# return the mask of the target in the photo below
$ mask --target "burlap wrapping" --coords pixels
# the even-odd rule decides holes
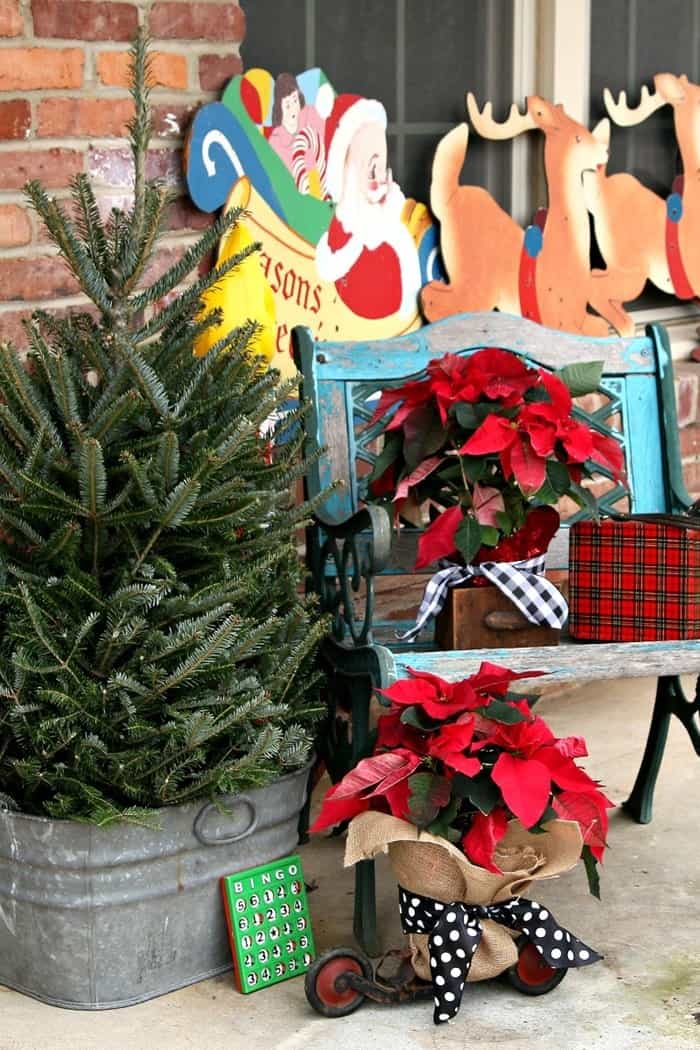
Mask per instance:
[[[395,817],[375,812],[366,812],[354,818],[349,825],[345,856],[346,867],[374,857],[381,852],[388,852],[391,865],[398,883],[407,889],[448,903],[455,901],[477,904],[491,904],[525,893],[532,882],[556,876],[572,868],[581,856],[582,840],[579,824],[570,821],[556,820],[548,822],[546,832],[534,835],[516,821],[510,822],[506,834],[494,851],[494,861],[504,874],[494,874],[472,864],[456,846]],[[483,920],[484,933],[469,974],[469,982],[492,978],[516,962],[515,933],[489,920]],[[421,979],[430,979],[427,944],[428,935],[409,935],[413,966]]]

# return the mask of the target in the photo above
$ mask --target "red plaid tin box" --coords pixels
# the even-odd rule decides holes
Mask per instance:
[[[639,515],[620,520],[582,521],[571,527],[569,565],[569,633],[573,638],[598,641],[641,641],[691,639],[700,637],[700,522],[687,517],[664,515]]]

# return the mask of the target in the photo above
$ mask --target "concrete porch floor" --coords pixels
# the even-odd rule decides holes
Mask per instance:
[[[308,1050],[423,1050],[484,1047],[490,1050],[687,1050],[700,1046],[700,841],[697,805],[700,801],[700,765],[681,726],[673,723],[658,786],[653,824],[639,827],[618,810],[612,816],[609,849],[601,879],[602,903],[589,896],[582,868],[541,886],[537,893],[562,923],[606,956],[602,963],[571,974],[550,996],[528,999],[494,981],[468,986],[456,1021],[435,1028],[429,1002],[391,1008],[367,1004],[350,1017],[336,1021],[319,1018],[307,1005],[301,978],[249,996],[238,995],[228,974],[135,1007],[96,1014],[59,1010],[0,987],[0,1050]],[[557,733],[585,735],[591,755],[587,770],[604,781],[609,797],[621,802],[633,783],[649,720],[654,683],[639,681],[601,683],[543,700],[538,708]],[[307,881],[319,884],[309,897],[318,951],[352,942],[352,873],[342,868],[343,843],[336,839],[318,839],[301,851]],[[378,862],[379,927],[387,947],[401,945],[395,889],[386,860]]]

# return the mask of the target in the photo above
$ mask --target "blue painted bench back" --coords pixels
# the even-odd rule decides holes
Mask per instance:
[[[680,500],[684,495],[681,478],[671,358],[665,330],[652,324],[643,337],[595,339],[554,332],[528,320],[495,313],[451,316],[404,336],[367,342],[323,342],[315,340],[309,329],[297,328],[294,334],[296,361],[303,378],[303,395],[314,403],[312,417],[306,425],[307,449],[324,444],[328,451],[307,478],[311,497],[332,481],[342,478],[346,485],[336,490],[324,506],[324,514],[340,523],[360,507],[364,490],[358,472],[358,463],[374,464],[376,453],[372,446],[382,429],[382,422],[366,427],[375,407],[370,400],[384,385],[397,385],[409,376],[419,376],[431,359],[447,352],[467,354],[484,346],[500,346],[552,370],[575,361],[596,360],[604,362],[600,392],[610,400],[590,413],[580,412],[580,417],[618,440],[624,449],[634,511],[675,510],[674,487]],[[617,488],[603,500],[603,506],[612,504],[622,494]]]
[[[400,337],[367,342],[317,342],[307,328],[294,329],[295,358],[303,377],[303,393],[314,405],[307,426],[307,450],[324,445],[328,451],[312,469],[306,483],[311,497],[332,481],[343,478],[345,485],[335,490],[323,507],[324,516],[340,523],[361,507],[364,494],[361,463],[366,473],[377,456],[376,440],[383,423],[367,426],[373,411],[372,396],[386,385],[398,385],[408,377],[420,375],[431,359],[447,352],[467,353],[488,345],[515,351],[530,361],[553,370],[577,361],[594,360],[605,362],[600,391],[605,396],[591,412],[580,411],[580,417],[620,442],[624,451],[632,510],[643,512],[676,510],[687,498],[681,472],[672,368],[667,334],[661,326],[649,326],[644,337],[595,339],[556,332],[526,320],[497,313],[457,315]],[[603,509],[618,503],[626,495],[619,484],[601,498]],[[582,510],[569,517],[569,523],[587,514]]]

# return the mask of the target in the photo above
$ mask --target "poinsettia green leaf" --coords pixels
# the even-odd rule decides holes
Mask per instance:
[[[546,823],[557,818],[558,814],[550,804],[545,810],[536,825],[529,829],[531,833],[538,834],[542,834],[546,833],[548,829],[544,827]]]
[[[560,495],[566,494],[571,484],[571,479],[566,464],[556,460],[552,460],[547,463],[546,471],[547,473],[547,478],[553,489]]]
[[[455,541],[457,548],[464,558],[468,565],[481,547],[481,527],[478,523],[475,518],[470,515],[465,515],[456,532],[455,537]]]
[[[597,861],[592,852],[589,845],[584,845],[582,852],[582,857],[587,878],[589,891],[595,897],[600,900],[600,882]]]
[[[555,373],[567,387],[573,397],[582,396],[596,391],[600,385],[603,368],[603,362],[597,361],[588,361],[584,362],[577,362],[563,367]]]
[[[424,732],[428,732],[433,730],[439,728],[439,724],[432,727],[425,724],[421,717],[420,708],[416,706],[411,706],[404,708],[399,718],[403,724],[417,728]]]
[[[517,709],[502,701],[493,699],[488,705],[477,710],[486,717],[495,721],[510,725],[516,724],[527,720],[525,715]]]
[[[489,774],[480,774],[476,777],[470,778],[458,773],[453,779],[452,784],[453,793],[463,798],[467,798],[483,814],[489,814],[501,800],[500,791],[491,779]]]
[[[410,793],[409,800],[409,810],[412,821],[420,828],[427,828],[436,818],[441,810],[449,804],[451,795],[451,788],[450,781],[446,778],[430,772],[423,772],[412,775],[408,780]]]
[[[560,495],[550,482],[547,477],[542,485],[532,497],[540,504],[545,504],[550,505],[556,503]]]
[[[472,482],[477,482],[482,480],[488,469],[488,462],[486,458],[482,456],[476,456],[462,455],[461,458],[462,467],[468,479]]]
[[[431,834],[448,838],[451,824],[454,820],[457,814],[459,806],[459,798],[452,798],[447,806],[439,812],[438,816],[430,823],[427,829]]]
[[[397,431],[389,431],[385,433],[383,447],[376,459],[371,472],[367,479],[368,483],[378,479],[397,458],[400,454],[403,440],[401,432]]]
[[[453,406],[454,415],[459,426],[466,430],[475,430],[483,420],[476,411],[476,406],[470,403],[460,402]]]
[[[504,535],[510,535],[513,528],[513,522],[511,516],[506,512],[502,512],[498,511],[496,515],[497,524],[499,528]]]
[[[499,542],[500,536],[499,530],[497,528],[490,526],[480,525],[480,536],[481,544],[488,546],[493,547]]]

